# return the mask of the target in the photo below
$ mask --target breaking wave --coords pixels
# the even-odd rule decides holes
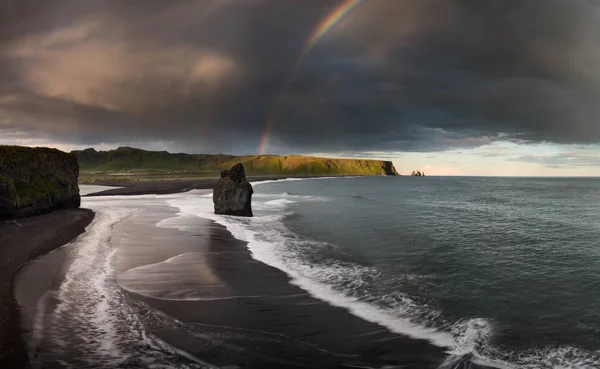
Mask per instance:
[[[344,256],[337,258],[323,258],[323,254],[332,255],[342,251],[335,245],[300,237],[285,226],[284,220],[288,217],[295,216],[294,205],[300,202],[313,201],[332,201],[323,197],[292,194],[288,191],[277,194],[254,194],[255,218],[241,218],[215,215],[212,211],[211,195],[197,196],[192,200],[187,197],[170,200],[169,205],[178,208],[180,217],[196,216],[210,219],[224,226],[238,239],[246,241],[253,257],[258,260],[283,271],[291,277],[291,282],[305,290],[315,297],[345,309],[362,319],[382,325],[395,332],[417,339],[427,340],[432,344],[446,349],[450,357],[440,366],[450,368],[465,360],[483,365],[505,369],[519,368],[534,369],[569,368],[589,368],[598,366],[600,355],[571,348],[560,348],[517,354],[500,350],[489,343],[494,334],[494,322],[483,317],[476,317],[453,322],[444,321],[442,312],[422,301],[415,301],[409,296],[400,292],[381,294],[369,289],[372,281],[382,277],[376,269],[348,259]],[[252,185],[288,181],[299,181],[304,179],[285,180],[257,182]],[[410,280],[422,278],[422,276],[407,275],[403,277]],[[353,197],[362,198],[361,194]]]
[[[114,225],[134,213],[135,209],[128,207],[105,209],[100,200],[90,200],[85,206],[94,209],[96,217],[83,234],[67,246],[74,252],[74,256],[57,291],[43,296],[38,305],[32,335],[30,358],[32,367],[41,367],[46,361],[56,361],[68,366],[80,368],[208,368],[207,364],[192,356],[171,346],[149,333],[140,318],[127,302],[127,298],[115,282],[113,264],[115,249],[111,246],[112,229]],[[54,309],[47,309],[47,301],[50,297],[56,301]]]

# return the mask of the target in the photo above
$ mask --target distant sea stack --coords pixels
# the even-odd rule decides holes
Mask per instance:
[[[421,172],[417,170],[418,171],[413,171],[411,174],[411,176],[425,176],[425,172]]]
[[[78,183],[79,168],[76,156],[55,149],[45,148],[35,148],[0,145],[0,218],[15,218],[32,216],[50,212],[57,209],[76,208],[80,207],[80,199]]]
[[[251,200],[253,192],[253,188],[246,178],[243,165],[238,163],[229,170],[225,170],[221,172],[221,177],[217,183],[213,193],[213,198],[215,213],[216,214],[252,217]]]

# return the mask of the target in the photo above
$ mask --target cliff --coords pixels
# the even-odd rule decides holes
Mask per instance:
[[[341,159],[323,158],[297,155],[283,156],[268,155],[254,156],[211,155],[197,154],[172,154],[165,151],[156,152],[126,147],[122,147],[115,150],[107,151],[98,151],[91,149],[73,152],[78,158],[82,170],[91,171],[166,170],[192,171],[201,172],[207,175],[219,175],[221,171],[226,170],[239,163],[243,165],[248,175],[279,175],[312,176],[361,175],[399,175],[390,161],[358,159]]]
[[[0,146],[0,218],[11,218],[31,216],[49,212],[56,209],[75,208],[80,206],[79,188],[77,183],[79,170],[77,156],[54,149],[44,148],[33,148],[14,146]]]

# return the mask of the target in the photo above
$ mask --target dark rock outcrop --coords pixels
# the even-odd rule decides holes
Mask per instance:
[[[384,176],[399,176],[399,174],[396,170],[392,162],[390,161],[383,161],[382,164],[382,170],[381,175]]]
[[[78,183],[79,168],[76,156],[55,149],[45,148],[33,148],[14,146],[0,146],[0,218],[14,218],[31,216],[46,213],[57,209],[76,208],[80,207],[80,199]]]
[[[253,188],[246,178],[243,165],[238,163],[229,170],[222,171],[221,176],[213,192],[213,199],[215,210],[215,214],[231,215],[238,216],[245,216],[249,217],[253,216],[251,205],[251,199],[253,192]]]
[[[411,176],[425,176],[425,175],[424,171],[422,174],[421,172],[417,170],[418,171],[413,171],[411,174]]]

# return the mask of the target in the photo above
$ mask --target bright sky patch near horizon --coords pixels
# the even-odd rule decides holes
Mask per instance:
[[[295,153],[390,159],[404,175],[417,168],[431,175],[574,176],[600,176],[600,40],[600,3],[586,1],[534,0],[467,2],[456,0],[309,0],[300,2],[293,0],[186,0],[78,1],[6,0],[0,7],[0,143],[56,147],[65,150],[93,147],[106,150],[123,145],[175,152],[251,154],[262,152],[276,154]]]

